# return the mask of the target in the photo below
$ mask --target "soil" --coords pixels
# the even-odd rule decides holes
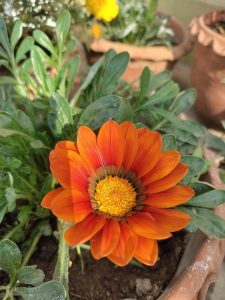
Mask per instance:
[[[152,267],[137,266],[132,264],[122,268],[116,266],[105,258],[98,261],[93,260],[89,251],[82,249],[83,265],[83,271],[82,269],[80,257],[77,256],[75,250],[71,253],[72,261],[69,278],[70,284],[70,299],[75,300],[153,300],[158,298],[173,277],[187,241],[186,240],[184,232],[174,233],[174,238],[163,241],[159,243],[159,259],[156,265]],[[46,276],[46,280],[51,280],[56,260],[57,250],[57,243],[54,238],[42,238],[39,245],[38,249],[28,264],[37,264],[39,268],[45,272]]]

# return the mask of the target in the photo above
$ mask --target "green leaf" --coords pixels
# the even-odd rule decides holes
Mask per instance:
[[[154,91],[161,87],[170,80],[172,76],[172,72],[167,70],[165,71],[164,71],[160,73],[153,76],[150,82],[149,89],[149,93]]]
[[[69,32],[71,20],[71,16],[69,10],[64,10],[59,16],[56,23],[56,32],[57,38],[59,42],[59,44],[63,45],[65,43],[67,36]]]
[[[225,190],[212,190],[208,192],[200,195],[198,195],[196,196],[187,202],[186,201],[185,205],[192,206],[207,208],[214,208],[221,204],[225,203]]]
[[[101,67],[104,61],[104,57],[100,58],[93,66],[92,65],[85,79],[80,88],[80,90],[83,90],[87,88],[90,84]]]
[[[71,125],[72,127],[73,121],[72,112],[70,106],[68,102],[64,97],[60,95],[55,93],[50,100],[50,105],[53,111],[49,113],[48,118],[48,123],[50,128],[55,135],[61,135],[66,125]]]
[[[9,58],[7,54],[4,49],[0,46],[0,57],[1,57],[7,60],[7,62]]]
[[[0,268],[7,272],[12,276],[14,276],[17,272],[20,267],[22,258],[21,252],[16,244],[9,240],[5,239],[5,240],[0,241]]]
[[[132,121],[134,116],[134,113],[130,104],[128,101],[128,100],[121,99],[121,101],[119,109],[117,114],[115,115],[114,120],[115,120],[120,123],[126,121]]]
[[[209,133],[207,141],[207,145],[206,145],[207,147],[215,150],[220,152],[223,155],[225,155],[225,139],[223,137],[219,137],[210,133]]]
[[[69,61],[68,67],[69,71],[68,82],[66,88],[66,96],[69,97],[69,95],[74,84],[74,81],[77,74],[79,70],[80,66],[80,58],[79,56],[75,56],[72,60]]]
[[[0,85],[9,84],[16,85],[17,83],[17,82],[13,77],[7,76],[1,76]]]
[[[41,59],[40,55],[38,51],[38,47],[33,47],[33,49],[31,51],[31,60],[33,68],[34,73],[36,77],[39,81],[44,89],[47,89],[46,78],[47,77],[45,68]]]
[[[33,124],[31,120],[27,114],[21,110],[18,110],[18,115],[17,115],[19,123],[20,123],[20,125],[25,131],[26,132],[30,134],[34,134],[35,132],[35,130]]]
[[[12,33],[10,39],[12,49],[14,49],[17,43],[21,37],[23,32],[23,25],[22,21],[18,20],[17,20],[13,28]]]
[[[21,287],[17,288],[16,293],[20,296],[25,300],[51,300],[55,299],[60,300],[65,300],[66,296],[66,293],[62,283],[61,283],[57,281],[53,280],[45,283],[37,287],[29,287],[31,288]]]
[[[2,128],[0,128],[0,136],[5,137],[11,136],[14,135],[18,135],[29,138],[29,139],[31,138],[27,135],[21,132],[14,130]]]
[[[149,89],[150,77],[151,79],[152,74],[149,68],[147,67],[145,67],[140,77],[140,90],[139,94],[138,99],[139,102],[143,102],[142,101],[148,93]]]
[[[7,211],[7,204],[2,203],[4,204],[0,206],[0,223],[1,223]]]
[[[191,187],[195,190],[197,196],[198,195],[203,194],[208,192],[215,189],[214,188],[211,184],[210,184],[206,182],[198,181],[196,182],[191,183]]]
[[[191,220],[189,224],[186,228],[186,230],[193,232],[197,231],[199,229],[210,237],[213,238],[224,239],[225,237],[225,220],[213,211],[209,209],[205,208],[179,206],[175,208],[190,215],[191,219]]]
[[[25,38],[20,45],[16,53],[16,63],[18,63],[23,59],[25,58],[26,53],[30,51],[32,48],[34,44],[34,41],[32,37],[29,36]]]
[[[25,284],[32,285],[34,286],[42,284],[45,277],[44,272],[41,270],[39,268],[38,270],[36,265],[32,266],[26,266],[20,269],[18,273],[18,279],[20,283]]]
[[[188,173],[183,180],[184,185],[185,184],[188,184],[192,179],[194,177],[198,177],[203,173],[205,172],[206,162],[205,160],[198,157],[193,156],[189,155],[184,155],[181,160],[185,164],[189,167],[189,169]]]
[[[158,105],[163,104],[172,99],[176,97],[179,92],[179,88],[178,84],[174,83],[173,81],[169,81],[160,88],[156,93],[149,97],[149,100],[145,102],[145,104],[141,107],[144,108],[150,105]]]
[[[16,193],[14,188],[13,187],[9,187],[5,189],[5,195],[7,202],[7,210],[8,212],[12,212],[15,208],[16,206]]]
[[[104,96],[109,94],[113,92],[116,88],[118,84],[118,82],[120,78],[125,71],[128,65],[129,61],[129,55],[127,52],[123,52],[116,55],[110,59],[107,63],[105,67],[100,81],[101,91],[101,95]]]
[[[175,150],[177,149],[177,145],[175,136],[170,134],[166,134],[162,136],[163,144],[163,151],[170,150]]]
[[[13,54],[12,53],[9,41],[8,36],[6,25],[3,18],[2,17],[1,15],[0,18],[0,43],[3,47],[7,53],[9,57]]]
[[[174,104],[174,108],[173,110],[176,115],[180,115],[179,114],[188,110],[192,107],[195,101],[196,95],[196,91],[193,89],[188,89],[186,90],[181,92],[177,97]]]
[[[50,53],[55,54],[56,52],[54,47],[51,41],[47,35],[42,31],[38,29],[36,29],[33,33],[33,37],[36,42],[46,49],[49,50]]]
[[[112,96],[108,96],[102,97],[89,105],[86,108],[83,112],[80,118],[78,125],[78,127],[84,125],[90,127],[94,130],[98,129],[100,126],[110,119],[114,118],[118,112],[120,108],[121,102],[121,98],[117,96],[113,95]]]
[[[37,149],[46,148],[41,140],[34,140],[30,142],[30,146],[34,149]]]

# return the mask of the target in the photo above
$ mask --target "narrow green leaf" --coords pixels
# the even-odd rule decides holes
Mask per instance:
[[[27,114],[21,110],[18,110],[18,115],[17,115],[19,123],[20,123],[20,125],[25,131],[26,132],[30,134],[34,134],[35,133],[35,129],[34,128],[33,123]]]
[[[34,44],[34,41],[32,37],[29,36],[25,38],[20,45],[16,53],[16,63],[18,63],[23,59],[24,59],[26,54],[31,50]]]
[[[2,16],[0,16],[0,43],[10,58],[11,54],[12,56],[12,51],[10,46],[7,30],[6,25]]]
[[[185,205],[192,206],[207,208],[214,208],[221,204],[225,203],[225,190],[212,190],[208,192],[200,195],[198,195],[196,196],[187,202],[186,201]]]
[[[47,35],[42,31],[38,29],[36,29],[33,33],[33,37],[35,41],[43,47],[48,50],[53,54],[57,53],[56,52],[54,47],[51,41]]]
[[[118,82],[120,78],[125,71],[128,65],[129,61],[129,54],[126,52],[121,52],[110,59],[107,63],[102,74],[100,82],[101,90],[100,95],[103,96],[107,95],[113,92],[116,88],[118,84]]]
[[[121,101],[120,97],[113,95],[112,96],[108,96],[102,97],[89,105],[86,108],[83,112],[80,118],[78,125],[78,127],[84,125],[90,127],[94,130],[98,129],[98,128],[108,120],[114,118],[120,109]]]
[[[17,245],[11,241],[6,239],[1,241],[0,242],[0,268],[7,272],[12,276],[13,276],[18,272],[16,271],[20,268],[22,257],[21,253]]]
[[[12,33],[10,39],[10,41],[12,49],[14,49],[17,43],[21,37],[23,32],[23,25],[22,21],[18,20],[17,20],[13,28]]]
[[[7,202],[7,211],[10,212],[14,211],[14,210],[16,206],[16,193],[14,188],[13,187],[9,187],[5,189],[5,195]]]
[[[179,114],[188,110],[192,107],[195,101],[196,96],[196,92],[195,90],[191,88],[181,92],[177,97],[174,103],[174,110],[172,107],[172,109],[176,115],[180,115]]]
[[[172,76],[172,72],[167,70],[155,75],[154,75],[151,79],[149,87],[149,93],[154,91],[161,87],[170,80]]]
[[[47,89],[46,80],[47,74],[46,76],[46,71],[40,56],[38,51],[38,47],[33,47],[33,49],[31,51],[31,60],[34,72],[34,73],[36,77],[39,81],[44,89]]]
[[[69,10],[64,10],[59,16],[56,23],[56,32],[57,38],[59,42],[59,44],[63,45],[65,42],[69,32],[71,20],[71,16]]]
[[[177,149],[177,145],[175,136],[170,134],[166,134],[162,136],[163,144],[163,151],[170,150],[175,150]]]
[[[147,67],[145,67],[141,75],[140,80],[140,90],[139,94],[138,99],[139,102],[143,102],[142,101],[147,94],[149,89],[150,77],[151,79],[152,74],[149,68]]]

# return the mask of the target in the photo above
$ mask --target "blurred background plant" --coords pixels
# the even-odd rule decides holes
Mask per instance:
[[[141,46],[163,45],[170,46],[175,45],[176,43],[173,31],[168,27],[169,16],[165,16],[157,14],[157,10],[158,0],[145,1],[135,0],[128,1],[124,0],[118,0],[119,8],[119,13],[117,17],[110,23],[101,22],[99,26],[102,28],[103,36],[108,39],[114,41],[119,41],[125,43]]]

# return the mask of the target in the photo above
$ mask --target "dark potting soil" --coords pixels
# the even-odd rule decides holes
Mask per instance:
[[[70,297],[71,300],[129,300],[153,300],[158,298],[173,277],[186,244],[184,232],[180,232],[175,234],[173,238],[163,241],[159,243],[159,259],[156,265],[152,267],[141,267],[131,264],[122,268],[116,266],[106,259],[95,261],[91,256],[90,252],[86,250],[82,250],[83,262],[83,272],[80,259],[76,254],[75,250],[71,252],[72,260],[72,265],[70,269],[69,283]],[[39,247],[29,263],[30,264],[37,264],[39,268],[45,272],[46,280],[51,280],[56,260],[57,250],[57,242],[52,238],[43,238],[40,242]]]

